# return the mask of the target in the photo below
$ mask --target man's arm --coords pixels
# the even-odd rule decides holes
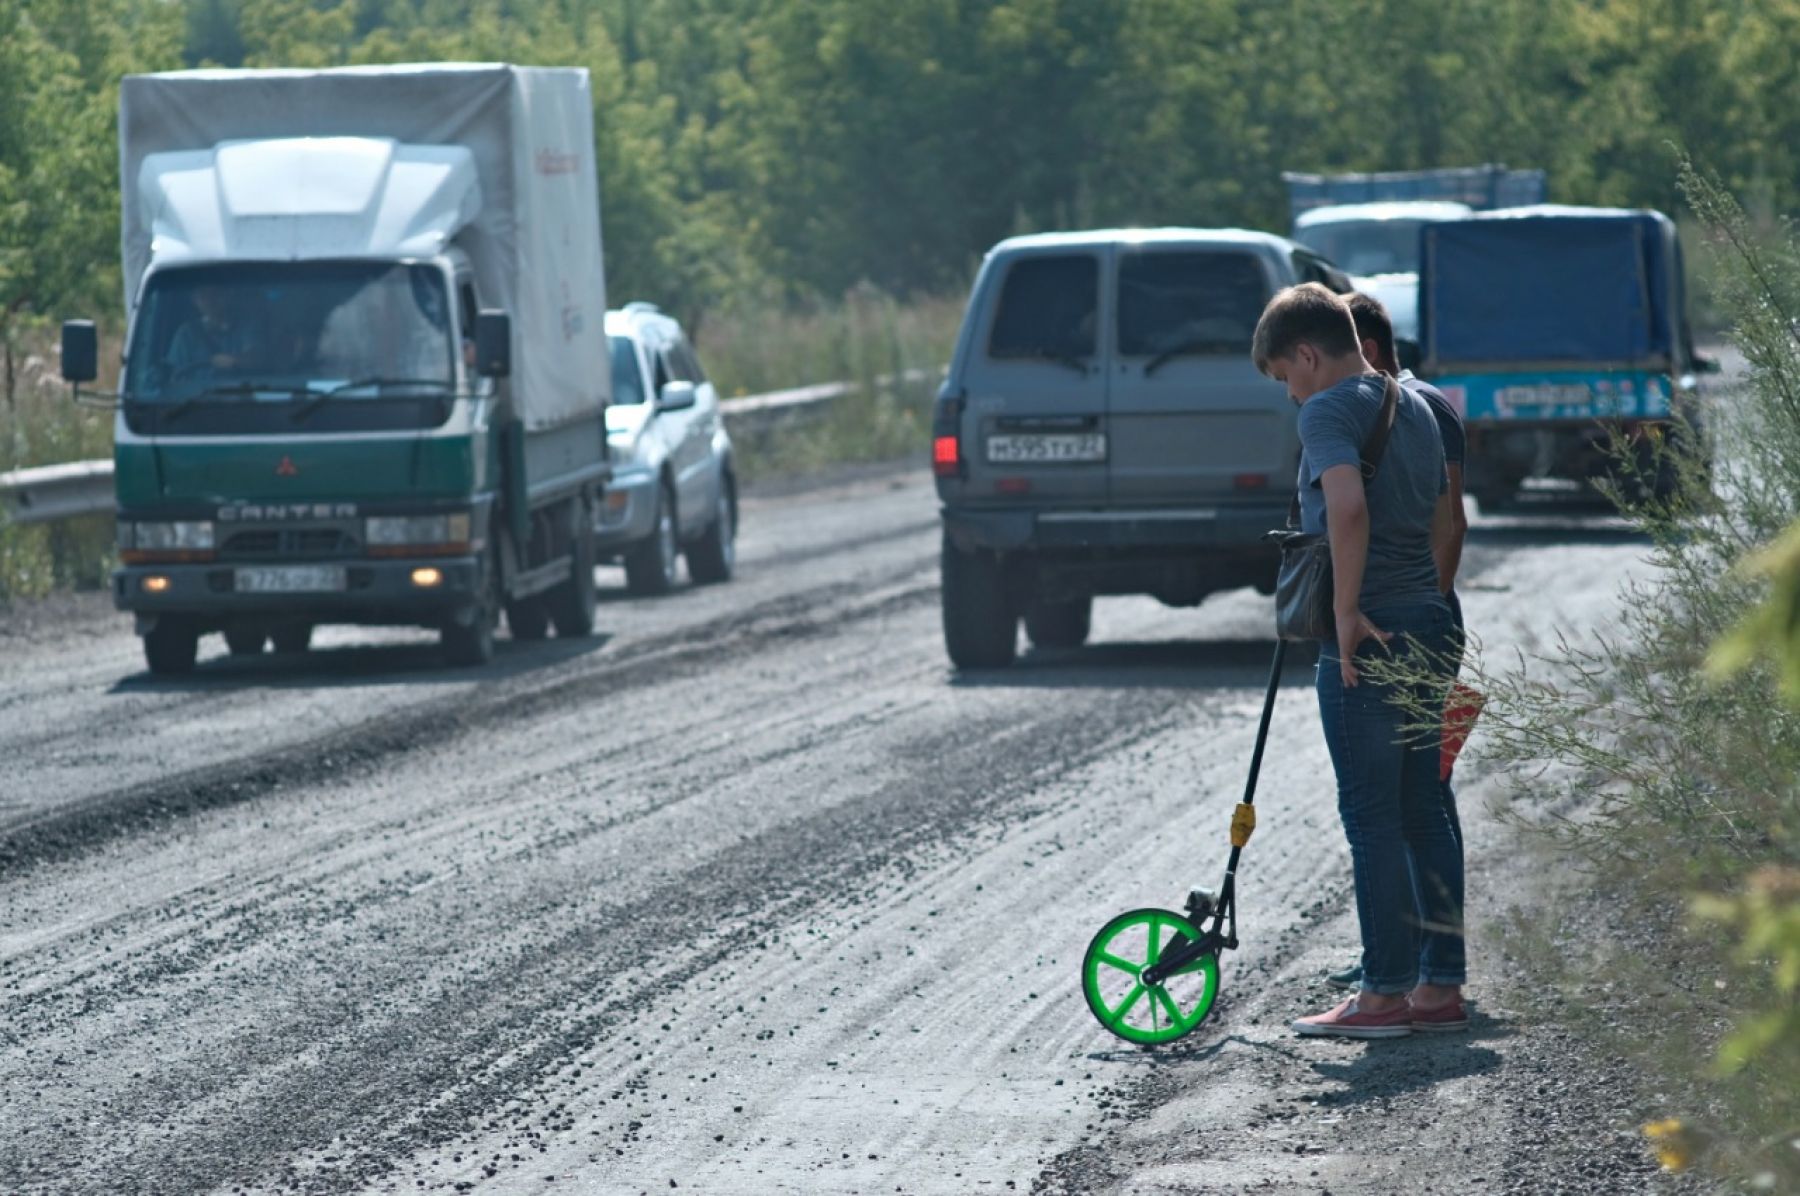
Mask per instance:
[[[1437,567],[1440,592],[1447,593],[1452,589],[1459,567],[1468,525],[1463,499],[1463,467],[1459,462],[1447,465],[1448,485],[1446,492],[1440,496],[1434,515],[1431,537],[1432,552]]]
[[[1326,522],[1332,558],[1334,585],[1334,606],[1341,675],[1346,686],[1353,687],[1358,683],[1353,657],[1358,646],[1372,635],[1384,644],[1392,637],[1374,626],[1360,610],[1360,593],[1367,560],[1370,527],[1366,496],[1359,466],[1339,465],[1326,469],[1319,478],[1326,504]]]

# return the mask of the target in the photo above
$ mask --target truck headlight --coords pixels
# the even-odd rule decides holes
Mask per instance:
[[[365,521],[365,542],[373,555],[402,554],[424,550],[437,552],[466,550],[470,543],[471,517],[466,511],[448,514],[368,517]]]
[[[208,550],[215,548],[215,527],[212,521],[176,521],[172,522],[141,522],[121,524],[121,547],[130,547],[146,551]]]
[[[118,521],[117,538],[121,561],[128,564],[179,561],[197,562],[211,560],[215,546],[215,524],[211,521],[180,521],[158,522]]]

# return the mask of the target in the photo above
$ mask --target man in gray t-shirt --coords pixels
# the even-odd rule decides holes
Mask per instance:
[[[1434,514],[1448,483],[1436,422],[1425,402],[1402,387],[1389,439],[1373,478],[1365,481],[1369,519],[1368,555],[1360,592],[1360,609],[1371,614],[1400,603],[1429,602],[1441,596],[1430,539]],[[1379,375],[1364,374],[1339,382],[1306,400],[1298,418],[1302,450],[1299,484],[1303,530],[1317,534],[1327,531],[1326,502],[1320,482],[1326,470],[1338,465],[1359,466],[1363,447],[1380,414],[1386,384]]]

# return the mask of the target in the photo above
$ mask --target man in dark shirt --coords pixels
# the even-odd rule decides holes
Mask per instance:
[[[1454,533],[1438,553],[1439,584],[1451,609],[1460,645],[1463,635],[1463,615],[1454,585],[1468,526],[1463,500],[1463,479],[1466,456],[1466,434],[1462,418],[1442,392],[1399,366],[1391,318],[1381,302],[1360,292],[1347,297],[1364,358],[1377,369],[1396,378],[1406,390],[1424,400],[1431,410],[1441,438],[1452,503]],[[1360,964],[1328,976],[1332,985],[1354,990],[1362,980]],[[1463,839],[1449,776],[1444,779],[1446,801],[1458,842]]]

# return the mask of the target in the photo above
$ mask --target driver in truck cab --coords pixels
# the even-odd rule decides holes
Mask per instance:
[[[171,381],[199,374],[240,368],[254,348],[254,331],[243,321],[226,288],[215,285],[205,285],[194,288],[191,297],[193,313],[171,338],[165,364]]]

